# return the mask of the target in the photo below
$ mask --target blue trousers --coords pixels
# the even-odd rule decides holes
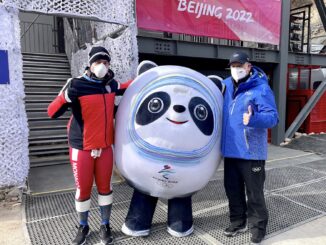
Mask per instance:
[[[140,192],[135,188],[134,191],[125,223],[129,229],[136,231],[147,230],[151,228],[152,221],[158,199],[157,197],[153,197]],[[179,232],[183,232],[187,231],[191,228],[193,224],[192,207],[192,203],[191,196],[186,196],[188,197],[168,199],[168,226],[173,230]]]

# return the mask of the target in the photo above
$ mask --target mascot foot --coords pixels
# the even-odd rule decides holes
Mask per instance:
[[[121,230],[125,235],[137,237],[146,236],[148,236],[150,232],[149,228],[148,230],[140,230],[138,231],[132,230],[126,226],[126,224],[124,223],[121,229]]]
[[[191,228],[189,230],[182,232],[176,231],[172,229],[169,227],[167,227],[167,232],[171,235],[175,237],[184,237],[189,235],[193,233],[194,229],[194,228],[192,225]]]

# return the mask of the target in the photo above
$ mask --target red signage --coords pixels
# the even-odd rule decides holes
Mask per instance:
[[[226,39],[248,41],[278,45],[280,36],[281,4],[281,0],[185,0],[136,0],[137,16],[138,27],[143,29],[187,34],[199,36],[206,36]]]

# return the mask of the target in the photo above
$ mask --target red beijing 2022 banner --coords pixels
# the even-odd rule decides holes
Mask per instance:
[[[206,36],[226,39],[248,41],[278,45],[280,36],[281,8],[281,0],[184,0],[137,0],[136,2],[138,27],[143,29],[187,34],[199,36]]]

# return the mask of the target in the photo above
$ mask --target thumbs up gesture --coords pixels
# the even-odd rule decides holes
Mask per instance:
[[[244,125],[248,125],[248,124],[253,113],[251,105],[249,105],[248,108],[248,112],[243,113],[243,123]]]

